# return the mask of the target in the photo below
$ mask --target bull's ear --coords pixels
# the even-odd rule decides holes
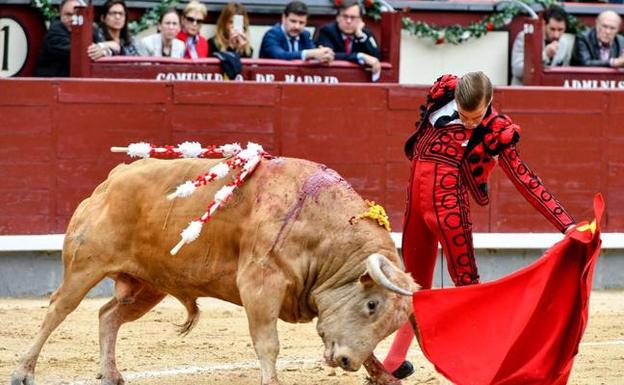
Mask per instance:
[[[372,277],[371,276],[367,271],[359,277],[359,281],[363,284],[364,288],[369,288],[376,284]]]

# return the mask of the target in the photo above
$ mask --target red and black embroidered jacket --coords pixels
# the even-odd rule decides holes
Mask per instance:
[[[512,122],[510,118],[489,107],[484,119],[471,135],[459,167],[462,178],[477,203],[481,205],[489,204],[488,187],[488,179],[497,160],[506,175],[522,195],[557,228],[563,232],[567,227],[575,222],[553,195],[547,190],[538,176],[530,170],[526,164],[520,159],[516,146],[520,136],[520,127]],[[405,152],[408,158],[412,159],[419,140],[425,136],[427,131],[438,129],[428,121],[431,114],[443,107],[454,99],[454,91],[459,77],[452,75],[444,75],[435,82],[428,95],[426,104],[421,107],[421,120],[417,125],[416,131],[407,141],[405,145]]]

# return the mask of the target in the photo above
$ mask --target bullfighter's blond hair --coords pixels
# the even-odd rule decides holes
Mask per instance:
[[[489,103],[492,98],[492,84],[489,78],[483,72],[479,71],[477,72],[469,72],[461,77],[455,89],[455,98],[458,105],[468,111],[474,111],[480,106],[482,102]]]

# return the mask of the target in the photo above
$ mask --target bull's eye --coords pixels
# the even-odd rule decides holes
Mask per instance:
[[[370,315],[374,314],[376,310],[378,303],[378,301],[372,300],[367,302],[367,307],[369,314]]]

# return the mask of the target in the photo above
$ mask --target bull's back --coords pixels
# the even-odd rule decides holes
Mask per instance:
[[[342,222],[362,210],[361,199],[337,174],[321,165],[304,160],[288,158],[263,159],[254,172],[204,226],[198,239],[184,246],[174,257],[169,252],[180,239],[180,233],[189,223],[202,215],[218,190],[233,179],[236,171],[231,171],[227,177],[198,188],[190,197],[167,200],[166,196],[174,191],[177,186],[206,172],[221,160],[195,159],[164,160],[150,159],[141,160],[115,168],[104,182],[80,205],[71,221],[67,233],[64,258],[76,255],[94,257],[110,275],[122,272],[129,273],[177,296],[212,296],[238,303],[236,279],[241,254],[266,253],[285,244],[287,238],[301,232],[304,238],[322,238],[318,231],[308,234],[301,219]],[[338,221],[328,217],[338,215],[337,211],[343,212]],[[292,224],[298,220],[299,224],[291,232]],[[336,194],[342,198],[335,202]]]

